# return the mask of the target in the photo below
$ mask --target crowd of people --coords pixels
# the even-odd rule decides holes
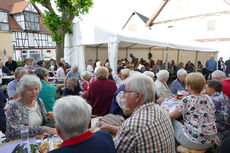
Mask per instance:
[[[229,143],[230,131],[230,81],[229,77],[230,69],[230,59],[224,62],[221,57],[218,62],[214,60],[214,56],[210,56],[204,67],[199,60],[197,66],[190,61],[185,64],[181,62],[177,65],[173,61],[167,65],[168,69],[166,70],[166,64],[159,60],[155,63],[152,59],[148,62],[142,59],[138,59],[132,54],[130,54],[131,61],[124,59],[118,60],[117,74],[113,73],[108,60],[103,64],[97,60],[93,64],[93,60],[89,60],[85,71],[81,74],[78,70],[78,66],[74,65],[70,66],[63,57],[56,63],[52,58],[47,66],[44,60],[36,62],[32,59],[26,59],[24,67],[18,67],[17,63],[10,57],[4,66],[0,60],[1,77],[4,75],[15,75],[15,79],[9,82],[1,81],[0,100],[0,129],[6,136],[6,141],[12,141],[20,138],[20,131],[26,127],[29,129],[29,135],[33,136],[44,133],[52,134],[57,134],[64,141],[59,148],[50,152],[54,153],[69,152],[103,153],[124,152],[145,152],[174,153],[179,143],[185,147],[196,150],[206,150],[211,148],[215,144],[217,139],[223,142],[223,146],[227,146],[224,143]],[[170,101],[171,99],[178,100],[178,105],[172,111],[160,105],[166,101]],[[90,124],[92,117],[97,117],[97,125]],[[220,146],[220,150],[223,151],[227,149]],[[53,116],[47,115],[49,112],[53,112]],[[50,78],[57,78],[51,82]],[[182,97],[178,97],[179,93]],[[57,94],[61,95],[59,98]]]

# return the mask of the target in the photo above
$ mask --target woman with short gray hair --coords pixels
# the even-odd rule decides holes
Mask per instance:
[[[164,99],[162,100],[166,100],[172,98],[172,95],[169,88],[167,84],[166,84],[169,78],[169,72],[166,70],[161,70],[156,74],[157,78],[157,79],[154,84],[156,88],[157,89],[158,89],[160,96]]]
[[[76,78],[77,81],[82,80],[80,76],[80,74],[78,70],[78,66],[77,65],[73,65],[71,68],[72,70],[68,72],[65,78],[64,82],[64,86],[66,86],[67,80],[70,78]]]
[[[64,141],[61,145],[61,147],[55,150],[51,151],[51,153],[67,152],[70,153],[80,152],[89,153],[116,153],[114,143],[111,136],[108,132],[102,130],[94,133],[91,132],[88,128],[91,118],[91,106],[82,98],[78,96],[70,96],[61,98],[55,103],[54,108],[54,117],[56,124],[57,133]]]
[[[47,112],[53,111],[53,106],[56,100],[56,88],[55,86],[48,83],[48,70],[44,68],[36,68],[34,72],[35,75],[39,77],[42,85],[42,88],[39,93],[38,97],[42,99],[45,105],[45,109],[46,107]]]
[[[24,128],[28,126],[29,130],[29,135],[31,136],[35,136],[35,135],[44,133],[55,134],[56,130],[53,128],[48,127],[44,126],[52,119],[48,119],[46,110],[43,102],[41,99],[37,98],[39,92],[41,88],[41,83],[39,78],[35,75],[31,75],[25,74],[20,80],[18,84],[17,91],[21,98],[18,99],[12,103],[7,107],[6,114],[6,133],[7,141],[15,140],[20,138],[20,131]]]
[[[82,85],[83,88],[85,92],[88,91],[89,87],[92,82],[96,81],[96,78],[91,76],[91,73],[88,71],[84,71],[82,75],[82,76],[84,80],[84,81]]]
[[[183,69],[179,69],[177,72],[177,79],[174,80],[171,85],[170,90],[173,95],[177,95],[177,92],[180,90],[185,90],[186,85],[185,80],[187,73],[187,71]]]

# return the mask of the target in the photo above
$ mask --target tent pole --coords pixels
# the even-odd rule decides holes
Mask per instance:
[[[197,73],[198,67],[198,57],[199,51],[196,51],[195,64],[195,70]]]
[[[167,71],[168,69],[168,60],[169,48],[167,47],[166,58],[166,60],[165,65],[166,63],[165,68]]]
[[[128,48],[126,48],[126,59],[128,59]]]
[[[164,60],[164,47],[162,50],[162,63]]]
[[[96,61],[98,58],[98,47],[96,47]]]
[[[179,63],[179,59],[180,49],[178,49],[177,52],[177,66]]]

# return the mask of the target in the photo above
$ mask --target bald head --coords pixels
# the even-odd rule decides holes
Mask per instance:
[[[214,55],[211,55],[210,58],[212,60],[214,60]]]

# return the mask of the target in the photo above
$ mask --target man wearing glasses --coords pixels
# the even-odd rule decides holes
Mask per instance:
[[[175,153],[174,131],[172,126],[171,121],[167,113],[163,109],[158,106],[154,105],[154,94],[155,92],[153,84],[153,80],[149,77],[142,74],[138,74],[128,78],[125,82],[125,86],[124,97],[126,101],[125,104],[127,108],[133,111],[132,115],[122,124],[117,133],[114,139],[117,150],[117,152],[143,152],[148,153],[152,152],[163,153],[167,152],[170,153]]]

